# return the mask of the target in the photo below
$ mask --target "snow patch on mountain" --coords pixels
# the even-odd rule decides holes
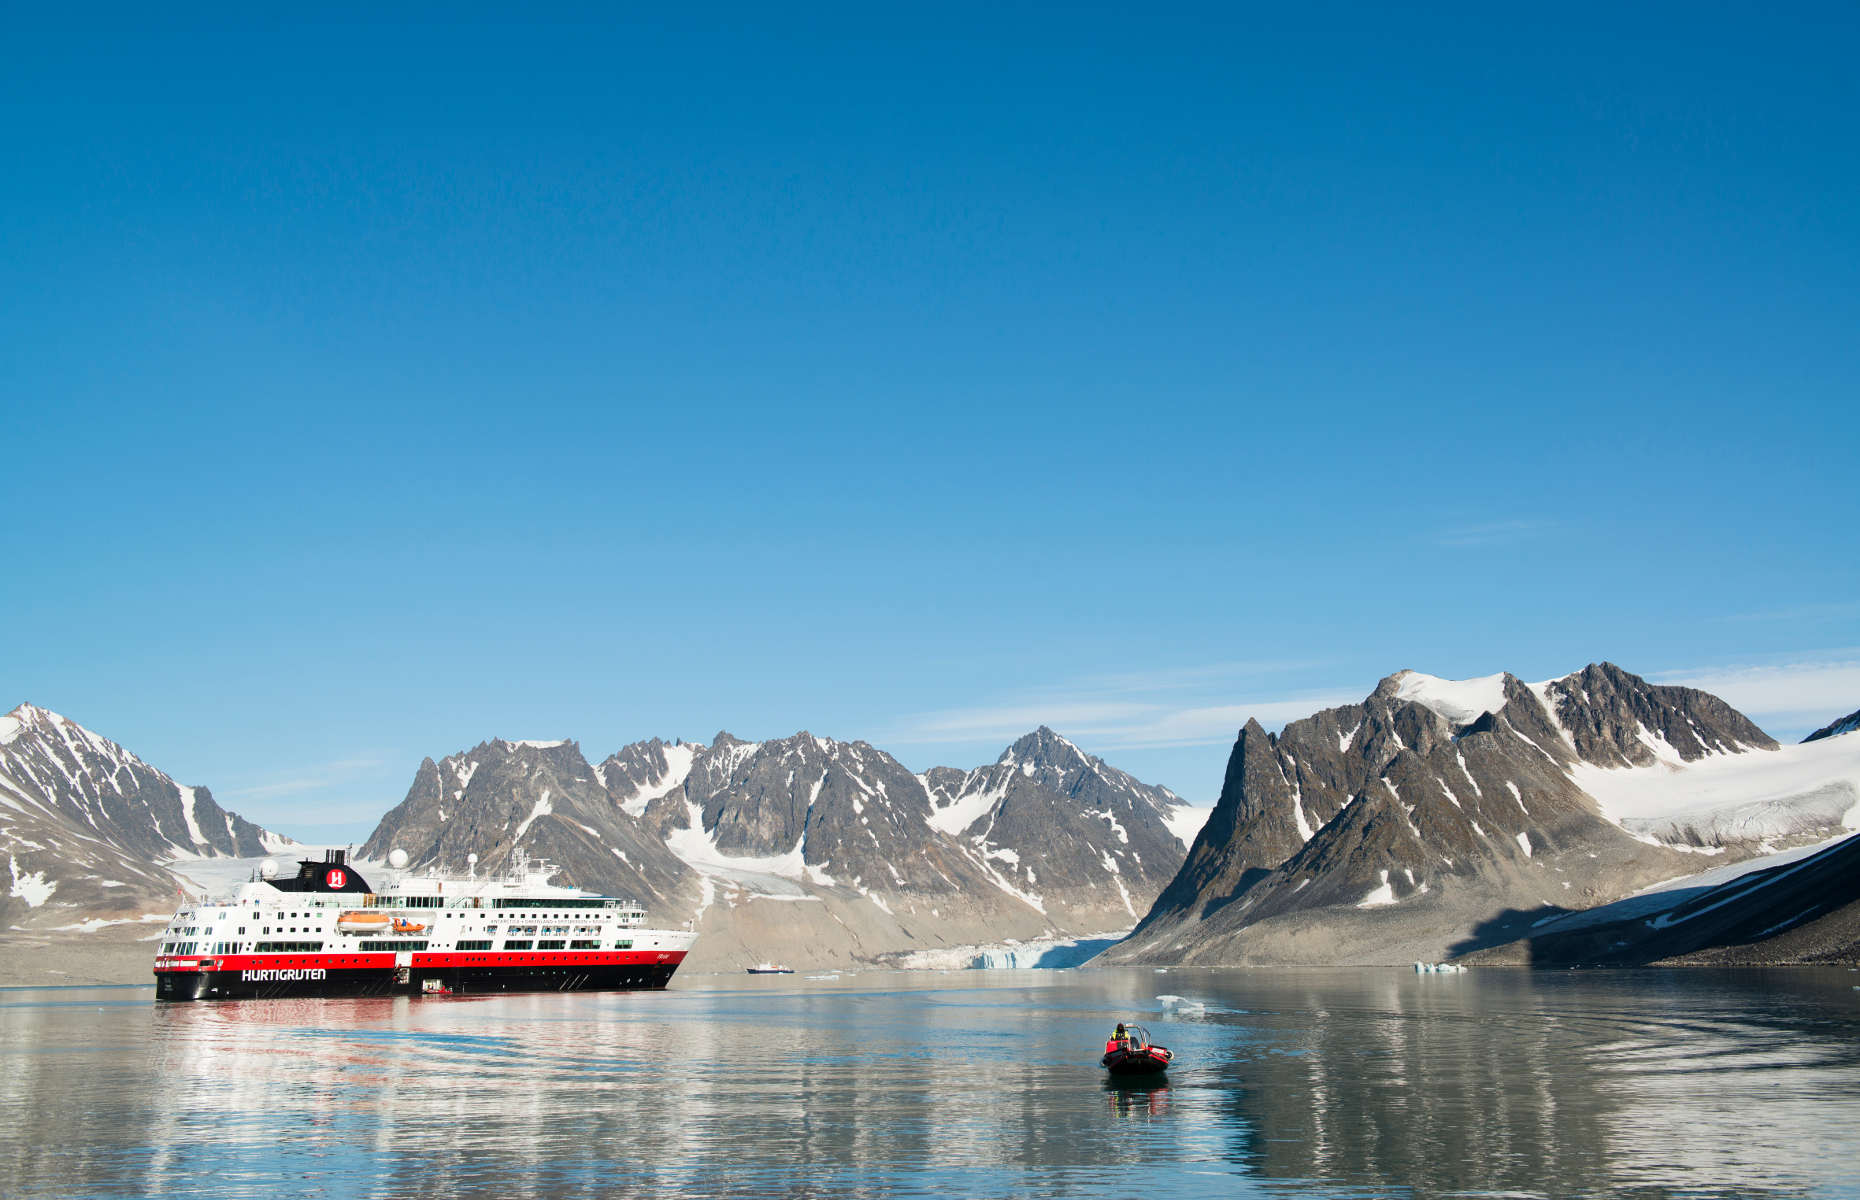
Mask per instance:
[[[1398,687],[1394,697],[1418,704],[1435,712],[1457,727],[1469,724],[1485,713],[1501,711],[1505,703],[1504,673],[1464,680],[1450,680],[1410,670],[1397,672]]]
[[[1380,871],[1380,883],[1359,901],[1355,907],[1362,909],[1389,906],[1398,902],[1389,878],[1389,871],[1385,869]]]
[[[688,801],[686,806],[688,825],[671,830],[666,838],[666,847],[701,875],[723,879],[773,897],[790,896],[799,897],[798,889],[768,886],[762,876],[793,881],[809,880],[810,872],[803,855],[805,838],[801,838],[787,851],[777,855],[756,856],[727,854],[718,847],[714,833],[704,831],[701,806]]]
[[[620,803],[623,810],[636,817],[642,815],[650,802],[666,795],[683,785],[690,774],[697,752],[704,747],[691,743],[681,743],[664,747],[662,751],[667,761],[666,773]]]
[[[1192,846],[1214,809],[1214,805],[1200,806],[1185,803],[1160,810],[1163,822],[1175,838],[1186,848]]]
[[[22,872],[15,858],[9,854],[8,862],[12,881],[9,895],[23,899],[29,908],[37,908],[47,902],[56,889],[56,884],[47,880],[44,871]]]
[[[984,787],[981,780],[972,777],[963,791],[940,808],[936,808],[927,820],[931,827],[952,836],[960,834],[989,812],[1006,794],[1008,784],[1004,781],[993,787]]]
[[[545,788],[539,799],[535,801],[530,812],[519,825],[511,839],[511,845],[517,844],[535,821],[554,812],[550,799],[551,792]]]

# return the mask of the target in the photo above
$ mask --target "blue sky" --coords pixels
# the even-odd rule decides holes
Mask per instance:
[[[0,488],[9,530],[0,594],[0,708],[25,699],[68,714],[264,824],[305,835],[364,835],[419,763],[494,736],[578,739],[593,758],[640,737],[824,735],[872,740],[917,769],[989,761],[1013,735],[1045,721],[1134,773],[1211,803],[1235,728],[1249,711],[1271,724],[1365,692],[1394,669],[1546,678],[1604,658],[1656,679],[1707,682],[1783,736],[1860,706],[1860,564],[1855,532],[1860,380],[1860,20],[1852,6],[1564,8],[1518,19],[1471,7],[1392,16],[1380,8],[856,8],[639,17],[540,7],[526,17],[358,9],[302,24],[249,15],[84,11],[81,25],[20,23],[0,58]]]

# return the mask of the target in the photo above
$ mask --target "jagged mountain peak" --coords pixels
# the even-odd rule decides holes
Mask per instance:
[[[26,702],[18,705],[0,720],[0,745],[7,745],[29,732],[45,734],[68,730],[89,741],[95,748],[106,753],[114,753],[128,760],[141,761],[127,750],[108,739],[94,733],[75,721],[49,709]]]
[[[1047,764],[1076,763],[1088,766],[1098,761],[1086,753],[1070,740],[1044,724],[1035,730],[1018,738],[1006,748],[998,759],[997,763],[1043,763]]]
[[[556,749],[566,746],[576,746],[575,742],[571,739],[542,740],[538,739],[509,739],[500,737],[493,739],[497,743],[513,748],[543,750]]]
[[[1659,760],[1690,762],[1715,754],[1735,753],[1748,749],[1777,749],[1776,741],[1720,698],[1696,689],[1675,685],[1653,684],[1605,660],[1531,689],[1581,760],[1602,767],[1650,765]]]

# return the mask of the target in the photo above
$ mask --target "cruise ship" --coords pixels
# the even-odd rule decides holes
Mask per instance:
[[[656,989],[665,987],[697,938],[694,931],[646,928],[644,909],[626,901],[548,883],[554,867],[517,856],[499,875],[477,876],[475,854],[466,879],[407,872],[405,852],[392,851],[387,885],[377,892],[341,849],[326,851],[323,861],[301,860],[295,877],[283,878],[281,865],[269,859],[228,897],[182,903],[163,935],[154,965],[157,999],[167,1001],[325,996],[460,995],[514,992]]]

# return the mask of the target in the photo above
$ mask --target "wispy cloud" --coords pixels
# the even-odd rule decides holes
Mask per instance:
[[[219,793],[220,798],[228,800],[271,800],[315,791],[348,783],[359,773],[383,766],[383,760],[375,757],[341,759],[295,769],[283,777],[227,789]]]
[[[1713,619],[1725,623],[1764,623],[1803,622],[1860,618],[1860,601],[1845,602],[1812,603],[1741,613],[1723,615]]]
[[[884,744],[910,745],[971,743],[999,745],[1044,724],[1104,751],[1225,744],[1249,718],[1275,728],[1323,708],[1362,699],[1361,695],[1288,689],[1265,696],[1256,682],[1247,685],[1241,678],[1295,669],[1306,664],[1228,663],[1203,667],[1098,676],[1005,699],[904,717],[878,739]],[[1260,698],[1235,702],[1226,698],[1236,693],[1252,692]]]
[[[1845,650],[1828,657],[1770,664],[1717,666],[1667,672],[1654,676],[1657,682],[1679,684],[1711,692],[1751,717],[1791,723],[1818,723],[1860,708],[1860,652]]]
[[[1256,719],[1264,726],[1274,729],[1323,709],[1359,701],[1363,696],[1331,692],[1221,705],[1202,706],[1159,711],[1146,720],[1097,731],[1097,746],[1105,751],[1219,744],[1230,743],[1249,719]]]
[[[1455,548],[1493,546],[1514,543],[1538,536],[1556,527],[1557,522],[1545,519],[1511,519],[1456,527],[1440,531],[1434,539],[1438,545]]]

